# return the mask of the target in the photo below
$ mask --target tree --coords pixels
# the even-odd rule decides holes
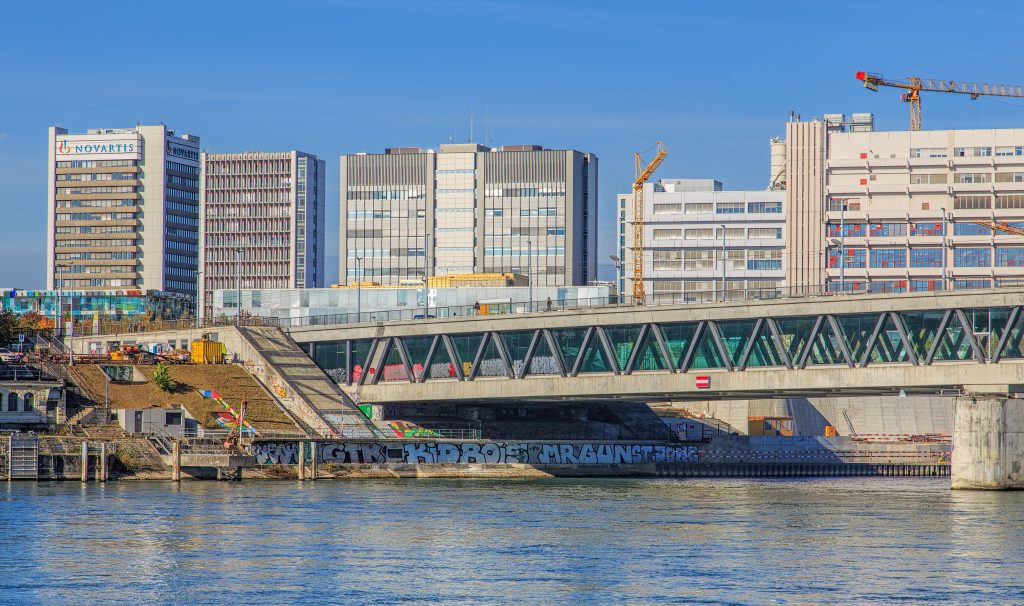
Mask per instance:
[[[168,393],[172,393],[176,390],[178,386],[177,382],[170,377],[167,365],[163,363],[158,363],[153,374],[153,381],[161,390]]]
[[[0,312],[0,346],[4,346],[18,341],[19,327],[19,318],[12,310],[4,310]]]

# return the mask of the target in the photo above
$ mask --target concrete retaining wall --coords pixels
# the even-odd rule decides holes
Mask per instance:
[[[1024,489],[1024,399],[983,398],[959,398],[956,403],[956,427],[953,439],[952,489]]]

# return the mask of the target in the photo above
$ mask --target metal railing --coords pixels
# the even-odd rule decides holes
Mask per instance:
[[[506,302],[489,304],[431,307],[426,315],[422,306],[412,306],[399,309],[293,317],[259,316],[243,310],[240,321],[243,326],[260,326],[279,327],[285,329],[345,324],[418,320],[428,318],[509,315],[540,312],[551,312],[598,308],[751,302],[771,300],[839,296],[843,297],[874,294],[903,294],[908,291],[900,289],[849,288],[840,291],[840,285],[834,284],[832,289],[825,285],[747,289],[727,288],[723,302],[722,290],[678,291],[652,292],[639,302],[626,295],[579,299],[548,299],[529,302]],[[203,330],[236,325],[236,316],[207,319],[198,324],[195,319],[99,322],[95,329],[77,337],[87,339],[92,335],[116,335],[178,330]],[[1005,280],[992,287],[955,289],[957,293],[1024,287],[1024,281]],[[939,293],[944,291],[937,290],[926,292]]]

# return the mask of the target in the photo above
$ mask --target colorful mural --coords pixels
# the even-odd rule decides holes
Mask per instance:
[[[213,413],[214,419],[221,427],[230,430],[237,430],[240,419],[241,420],[243,427],[241,432],[243,435],[260,436],[260,434],[253,426],[243,419],[239,415],[230,405],[225,402],[215,390],[197,390],[204,398],[213,400],[219,403],[225,408],[226,412],[221,412]]]

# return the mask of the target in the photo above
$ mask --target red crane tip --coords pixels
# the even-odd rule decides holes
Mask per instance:
[[[866,80],[867,75],[866,72],[862,71],[857,71],[856,74],[856,79],[863,81]]]

